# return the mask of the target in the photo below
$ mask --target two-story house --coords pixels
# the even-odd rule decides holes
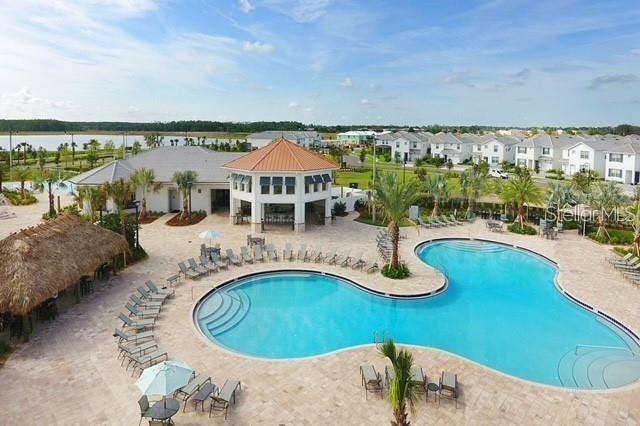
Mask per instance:
[[[586,139],[580,136],[564,134],[556,135],[550,135],[545,133],[541,133],[524,140],[515,145],[515,164],[524,167],[541,172],[545,172],[551,169],[562,169],[562,155],[563,149]]]
[[[499,166],[504,160],[510,163],[514,163],[515,159],[515,145],[520,142],[520,139],[510,136],[498,136],[490,134],[481,137],[482,142],[481,149],[481,156],[474,155],[474,161],[484,160],[492,167]]]
[[[472,146],[477,136],[470,134],[459,136],[449,133],[440,132],[430,138],[430,152],[433,157],[442,158],[445,162],[450,160],[454,164],[459,164],[463,162],[471,156]]]
[[[434,135],[428,132],[416,132],[400,131],[384,135],[380,135],[377,139],[376,144],[376,150],[390,149],[391,158],[399,161],[414,162],[418,159],[424,157],[428,151],[430,138]]]

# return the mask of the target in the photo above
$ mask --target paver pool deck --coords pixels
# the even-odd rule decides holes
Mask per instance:
[[[242,389],[237,395],[237,404],[230,408],[226,425],[326,425],[330,424],[369,425],[388,424],[392,417],[388,402],[374,396],[365,401],[358,366],[369,362],[382,371],[386,363],[373,346],[345,350],[320,357],[290,361],[271,361],[242,356],[218,347],[200,336],[192,321],[191,312],[198,298],[224,281],[252,272],[280,268],[316,269],[338,273],[371,288],[394,293],[422,293],[441,287],[444,277],[418,260],[412,252],[416,244],[427,239],[447,237],[483,238],[519,245],[543,254],[559,263],[559,284],[576,297],[615,317],[635,331],[640,331],[640,294],[637,288],[622,279],[605,261],[611,250],[568,231],[554,241],[531,236],[488,233],[482,220],[470,225],[429,230],[402,228],[401,255],[415,275],[407,281],[390,281],[381,276],[339,267],[295,262],[267,263],[238,267],[194,281],[181,279],[174,298],[167,302],[155,327],[156,338],[172,359],[182,360],[220,385],[230,376],[242,380]],[[197,225],[181,228],[165,227],[165,217],[143,227],[140,238],[150,258],[129,268],[109,280],[108,284],[40,329],[28,344],[20,345],[0,373],[0,423],[4,425],[41,424],[93,424],[136,425],[139,420],[138,399],[140,395],[131,376],[117,361],[113,330],[121,324],[116,318],[130,293],[148,278],[163,284],[166,277],[176,273],[176,262],[199,255],[199,232],[212,228],[222,232],[221,245],[236,251],[245,243],[249,227],[228,225],[228,217],[212,215]],[[462,393],[457,410],[452,402],[443,400],[441,405],[421,401],[411,419],[413,424],[635,424],[640,422],[640,384],[607,391],[577,391],[544,386],[508,376],[451,354],[429,348],[411,347],[417,363],[424,368],[430,381],[436,381],[442,369],[457,372]],[[325,250],[335,248],[344,253],[374,255],[377,228],[352,221],[351,215],[325,227],[311,227],[302,235],[284,229],[265,233],[266,240],[281,250],[290,241],[295,249],[302,243]],[[195,411],[192,404],[173,418],[177,425],[225,424],[223,417],[208,417],[208,412]]]

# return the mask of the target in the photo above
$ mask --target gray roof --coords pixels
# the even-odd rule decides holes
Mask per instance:
[[[283,137],[288,140],[295,141],[299,138],[319,138],[320,134],[315,131],[264,131],[262,132],[254,133],[247,135],[247,140],[251,139],[270,140],[274,140]]]
[[[114,161],[71,178],[71,182],[78,185],[100,185],[106,182],[112,182],[121,178],[127,179],[137,169],[144,167],[153,169],[156,181],[162,183],[170,183],[176,171],[192,170],[198,173],[198,182],[205,183],[225,183],[228,172],[220,167],[246,153],[219,152],[196,146],[178,147],[170,147],[166,146],[153,149],[129,158]]]
[[[454,135],[450,133],[449,133],[440,132],[436,134],[431,138],[431,143],[444,144],[458,144],[462,143],[462,142],[459,138]]]

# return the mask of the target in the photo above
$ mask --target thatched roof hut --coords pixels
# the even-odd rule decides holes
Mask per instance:
[[[76,284],[83,275],[92,275],[97,268],[117,255],[125,253],[128,249],[128,244],[123,236],[70,215],[63,215],[49,222],[14,233],[0,241],[0,312],[9,312],[15,315],[24,315],[48,299],[55,296],[58,292]]]

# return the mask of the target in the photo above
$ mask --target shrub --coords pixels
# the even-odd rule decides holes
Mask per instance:
[[[365,173],[370,171],[371,170],[364,166],[357,166],[353,168],[354,172],[361,173]]]
[[[397,269],[396,268],[392,268],[391,264],[384,265],[381,272],[383,276],[392,279],[402,279],[406,278],[411,274],[408,268],[404,263],[400,263]]]
[[[354,208],[356,211],[360,211],[361,210],[365,207],[365,203],[363,199],[358,199],[354,204]]]
[[[631,231],[615,229],[607,228],[608,235],[603,235],[599,237],[596,237],[597,228],[595,231],[589,234],[589,237],[594,240],[604,244],[625,245],[629,245],[633,243],[634,239],[634,233]]]
[[[632,252],[634,248],[616,246],[613,249],[614,252],[621,256],[624,256]]]
[[[5,196],[10,201],[12,205],[18,206],[23,205],[29,205],[37,203],[37,198],[31,194],[27,192],[25,192],[26,197],[23,199],[21,196],[20,191],[5,190],[1,191]]]
[[[518,223],[514,223],[510,225],[509,224],[508,229],[509,231],[515,233],[523,235],[536,235],[538,231],[534,228],[525,224],[522,228]]]
[[[336,216],[346,216],[347,214],[346,210],[347,208],[346,203],[342,202],[336,202],[334,205],[334,211]]]

